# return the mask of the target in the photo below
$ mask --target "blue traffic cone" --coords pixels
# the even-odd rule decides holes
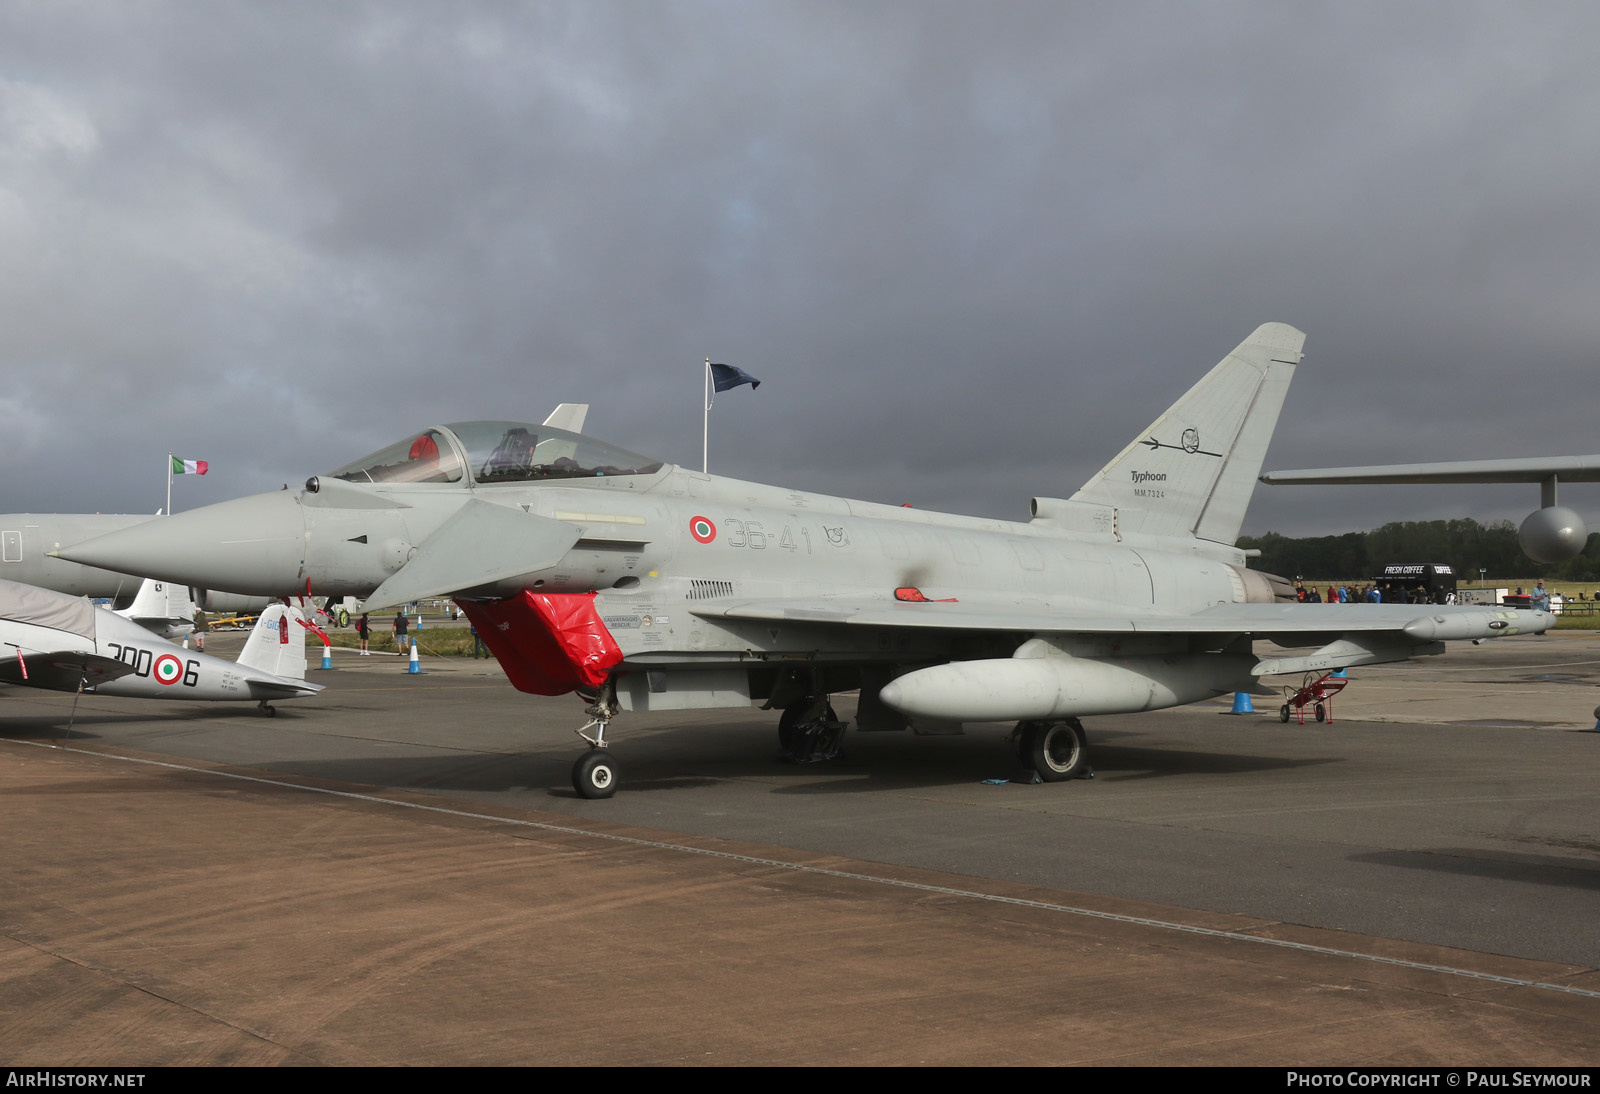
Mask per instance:
[[[323,650],[320,669],[327,670],[332,670],[331,646],[325,644]]]
[[[408,669],[408,674],[421,674],[417,643],[413,641],[410,645],[410,657]]]
[[[1348,669],[1342,668],[1332,672],[1330,676],[1334,678],[1344,679],[1348,679],[1347,670]]]
[[[1235,692],[1233,706],[1230,713],[1235,715],[1244,714],[1255,714],[1249,692]]]
[[[1593,730],[1588,730],[1588,732],[1593,732],[1600,733],[1600,706],[1595,709],[1596,725]]]

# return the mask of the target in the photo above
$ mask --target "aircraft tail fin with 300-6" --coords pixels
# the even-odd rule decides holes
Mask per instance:
[[[1151,536],[1192,537],[1230,545],[1236,540],[1295,368],[1301,358],[1305,334],[1283,323],[1263,324],[1134,439],[1070,499],[1074,502],[1113,508],[1120,531]]]

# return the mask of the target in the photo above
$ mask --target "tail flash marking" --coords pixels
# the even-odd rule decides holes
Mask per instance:
[[[287,641],[289,620],[303,624],[303,617],[297,608],[280,604],[271,604],[262,612],[238,660],[239,665],[277,676],[298,680],[306,679],[306,657],[303,637],[296,641]]]

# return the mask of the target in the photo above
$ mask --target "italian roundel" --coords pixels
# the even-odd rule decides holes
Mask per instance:
[[[152,670],[155,679],[162,684],[169,685],[176,683],[183,675],[182,661],[176,656],[169,654],[164,654],[156,659],[153,665]]]
[[[714,523],[709,519],[703,516],[696,516],[691,518],[690,527],[691,534],[696,541],[702,543],[710,543],[716,538],[716,529]]]

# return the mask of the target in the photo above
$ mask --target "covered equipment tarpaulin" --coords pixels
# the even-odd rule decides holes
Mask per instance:
[[[605,681],[610,669],[621,662],[624,656],[595,609],[594,594],[544,594],[526,591],[512,598],[490,602],[457,601],[518,690],[541,695],[561,695],[577,690],[593,691]]]
[[[0,618],[67,632],[93,641],[95,637],[95,605],[88,599],[6,580],[0,580]]]

